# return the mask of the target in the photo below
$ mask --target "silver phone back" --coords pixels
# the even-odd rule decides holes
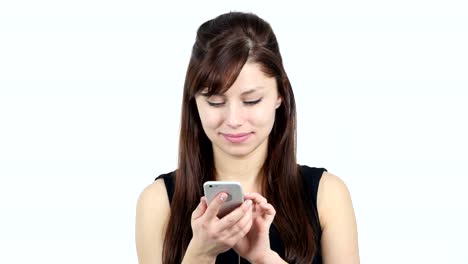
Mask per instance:
[[[227,192],[228,196],[222,207],[220,209],[217,216],[221,218],[232,211],[238,207],[243,203],[244,199],[242,190],[241,186],[239,182],[231,181],[209,181],[204,183],[204,191],[206,198],[208,204],[210,204],[213,199],[221,192]]]

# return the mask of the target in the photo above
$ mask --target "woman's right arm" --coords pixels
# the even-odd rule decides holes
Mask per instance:
[[[138,199],[136,213],[136,218],[135,235],[138,260],[138,264],[161,264],[164,238],[170,214],[170,206],[165,184],[163,179],[158,179],[143,190]],[[183,263],[214,263],[214,259],[196,254],[189,245],[184,258]]]
[[[220,208],[228,195],[219,194],[214,201],[208,208],[205,198],[202,198],[198,206],[192,214],[191,224],[194,235],[188,246],[187,250],[182,263],[214,263],[218,254],[227,250],[236,244],[249,231],[252,224],[252,211],[251,202],[246,201],[238,208],[220,220],[216,216]],[[136,222],[136,243],[138,258],[140,264],[147,264],[162,263],[162,254],[164,238],[167,224],[169,219],[170,209],[166,188],[163,179],[158,179],[146,188],[141,193],[137,203]]]
[[[163,179],[158,179],[143,190],[138,199],[136,213],[136,218],[135,235],[138,260],[140,264],[149,264],[162,263],[162,251],[165,232],[170,213],[170,207],[166,189]]]

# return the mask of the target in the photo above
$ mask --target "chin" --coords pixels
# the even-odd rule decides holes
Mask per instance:
[[[246,146],[238,146],[236,147],[228,146],[220,149],[227,154],[236,157],[242,157],[247,155],[251,153],[254,150]]]

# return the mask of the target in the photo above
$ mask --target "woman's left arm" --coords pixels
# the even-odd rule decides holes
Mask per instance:
[[[328,264],[343,263],[355,264],[360,263],[358,244],[358,239],[356,219],[350,195],[348,189],[342,180],[336,176],[327,172],[324,172],[320,181],[317,197],[317,207],[322,230],[321,244],[322,250],[323,263]]]

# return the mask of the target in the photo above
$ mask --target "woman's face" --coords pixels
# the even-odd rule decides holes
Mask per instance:
[[[255,63],[246,63],[242,69],[238,77],[230,88],[224,94],[214,95],[210,97],[206,96],[206,89],[201,91],[196,97],[196,102],[204,132],[213,144],[213,148],[215,152],[221,152],[233,156],[241,157],[249,154],[262,145],[266,145],[268,141],[268,137],[274,124],[276,109],[281,105],[281,98],[278,94],[275,77],[269,77],[260,70],[260,65]]]

